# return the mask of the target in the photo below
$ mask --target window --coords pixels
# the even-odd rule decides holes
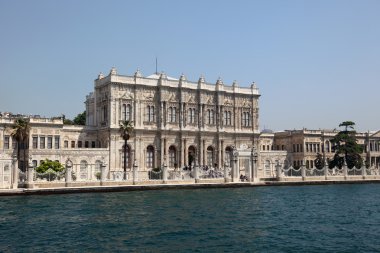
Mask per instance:
[[[224,125],[229,126],[231,126],[231,111],[224,111]]]
[[[126,163],[128,168],[132,167],[131,166],[131,154],[130,147],[131,146],[127,145],[126,156]],[[125,147],[123,144],[121,151],[121,162],[123,168],[124,165],[124,147]]]
[[[53,140],[52,136],[48,136],[47,141],[47,147],[48,149],[52,149],[52,138]]]
[[[75,148],[75,141],[71,141],[71,148]]]
[[[149,122],[154,122],[155,115],[154,106],[150,105],[149,104],[146,108],[146,121]]]
[[[34,168],[38,167],[37,166],[37,160],[33,160],[32,163]]]
[[[148,146],[147,149],[146,160],[146,164],[147,168],[153,168],[154,162],[154,148],[152,146]]]
[[[243,127],[247,127],[251,126],[250,120],[250,116],[249,112],[243,112],[242,115],[242,125]]]
[[[207,113],[208,113],[208,124],[210,125],[214,125],[215,123],[214,114],[214,110],[210,109],[209,109]]]
[[[9,143],[10,145],[10,136],[5,136],[4,139],[4,149],[9,149],[10,147]]]
[[[32,145],[33,149],[37,149],[38,147],[38,137],[37,136],[33,136],[32,139]]]
[[[170,146],[169,149],[169,167],[177,167],[176,156],[176,150],[174,146]]]
[[[91,147],[94,148],[96,147],[96,145],[95,141],[92,141],[91,143]]]
[[[64,142],[64,148],[68,148],[68,141],[66,139]]]
[[[40,139],[40,149],[45,149],[45,136],[41,136]]]
[[[54,147],[55,149],[59,149],[60,143],[60,137],[59,136],[55,136],[54,141]]]
[[[195,108],[189,108],[188,111],[188,121],[190,124],[194,124],[196,123],[195,118]]]
[[[122,113],[121,111],[122,120],[127,120],[127,121],[131,120],[132,108],[133,107],[129,104],[123,104],[122,107]]]
[[[176,107],[169,107],[168,112],[168,121],[172,123],[175,123],[176,121]]]
[[[107,121],[108,116],[108,112],[107,107],[105,104],[103,107],[103,116],[102,114],[103,118],[103,121]]]
[[[122,107],[122,113],[121,111],[122,120],[126,120],[126,104],[123,104]]]
[[[17,142],[15,138],[12,138],[12,148],[15,149],[17,148]]]
[[[87,141],[85,141],[85,148],[89,148],[89,142]]]
[[[82,148],[82,141],[78,141],[78,148]]]

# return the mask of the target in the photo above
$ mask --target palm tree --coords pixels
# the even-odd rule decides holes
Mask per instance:
[[[127,120],[120,122],[120,127],[119,129],[121,136],[124,140],[124,167],[123,165],[124,171],[124,180],[126,180],[126,176],[127,160],[127,141],[128,141],[133,130],[134,129],[133,122],[128,120]]]
[[[20,160],[20,153],[21,143],[23,143],[23,157],[24,165],[22,169],[25,171],[26,165],[25,160],[26,162],[26,150],[29,138],[29,134],[30,130],[29,120],[24,118],[17,118],[15,121],[14,125],[12,126],[12,130],[11,135],[13,140],[13,137],[17,142],[17,159]]]

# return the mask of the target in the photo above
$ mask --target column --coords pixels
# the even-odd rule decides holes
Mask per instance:
[[[200,159],[200,164],[198,165],[205,165],[204,160],[204,145],[203,147],[204,143],[204,139],[203,141],[201,138],[199,147]]]
[[[184,155],[183,153],[184,157],[184,166],[188,165],[187,164],[187,157],[188,149],[187,151],[186,139],[183,140],[184,144]]]
[[[137,184],[138,180],[138,167],[136,159],[133,164],[133,183],[134,185]]]
[[[34,181],[33,183],[34,177],[34,167],[31,161],[31,157],[29,160],[27,174],[28,172],[27,177],[27,188],[34,188]]]
[[[12,158],[12,188],[14,189],[18,188],[19,175],[18,170],[18,164],[17,155],[13,155]]]
[[[167,169],[167,165],[166,161],[164,161],[163,168],[162,167],[163,173],[163,183],[167,183],[168,175],[167,176],[168,172]]]
[[[100,182],[102,186],[106,181],[107,175],[107,165],[105,161],[102,161],[101,166],[101,173]]]
[[[228,169],[229,165],[227,161],[226,162],[224,165],[224,179],[225,183],[229,182],[230,180],[228,173]]]

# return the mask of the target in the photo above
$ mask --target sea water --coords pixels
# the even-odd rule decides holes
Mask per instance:
[[[293,186],[211,189],[139,191],[111,193],[98,193],[32,196],[0,197],[0,252],[376,252],[380,252],[380,184],[354,185]]]

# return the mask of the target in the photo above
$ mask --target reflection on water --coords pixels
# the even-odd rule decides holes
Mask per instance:
[[[96,252],[115,251],[156,252],[190,251],[195,252],[253,252],[338,252],[361,252],[377,251],[380,247],[378,236],[380,232],[380,185],[346,185],[250,188],[152,191],[38,196],[2,197],[0,203],[0,252],[8,252],[84,251]]]

